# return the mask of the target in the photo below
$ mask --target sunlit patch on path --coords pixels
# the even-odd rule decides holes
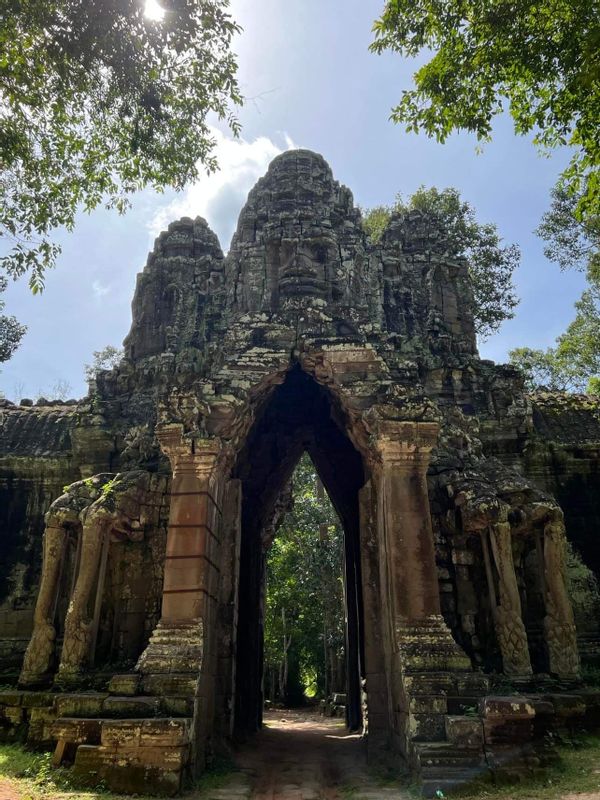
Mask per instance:
[[[349,734],[342,722],[308,714],[285,710],[266,712],[264,729],[239,750],[237,761],[240,772],[233,775],[226,785],[206,794],[206,800],[341,800],[350,796],[355,800],[408,800],[409,795],[398,786],[380,786],[377,780],[367,770],[364,742],[359,735]]]

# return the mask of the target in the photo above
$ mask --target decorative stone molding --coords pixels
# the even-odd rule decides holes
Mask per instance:
[[[39,591],[34,614],[34,625],[31,639],[28,645],[19,679],[20,686],[34,686],[44,682],[50,675],[55,648],[56,632],[54,621],[64,558],[67,534],[63,520],[48,515],[43,541],[43,550],[42,573]]]
[[[506,674],[514,676],[527,676],[532,674],[532,670],[525,627],[523,622],[521,604],[513,560],[511,527],[509,522],[497,522],[489,526],[489,540],[498,579],[497,590],[497,603],[494,609],[494,619],[498,641],[502,655],[503,669]],[[488,580],[492,587],[494,581],[491,569],[488,569]],[[487,546],[485,538],[483,547]],[[483,537],[488,535],[484,530]]]
[[[384,463],[392,463],[399,468],[405,467],[412,470],[416,467],[422,472],[426,472],[429,465],[432,449],[436,446],[439,433],[439,425],[435,422],[420,422],[380,419],[377,424],[377,448]]]
[[[83,525],[80,567],[65,622],[64,640],[56,682],[60,684],[72,683],[90,661],[95,635],[95,623],[101,602],[110,534],[113,524],[112,515],[103,509],[95,509],[86,514]],[[95,601],[92,605],[92,597],[95,592]]]
[[[572,607],[566,588],[565,545],[566,539],[563,517],[558,511],[553,518],[545,524],[542,544],[544,564],[540,566],[544,573],[544,581],[546,612],[544,623],[545,638],[548,650],[550,672],[562,678],[578,678],[580,670],[576,631]]]

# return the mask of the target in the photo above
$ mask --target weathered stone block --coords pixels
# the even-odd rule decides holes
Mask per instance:
[[[470,749],[481,749],[483,746],[484,734],[482,720],[477,717],[455,716],[450,715],[445,717],[445,730],[448,741],[459,747],[464,747]]]
[[[8,706],[0,707],[0,719],[4,720],[11,725],[18,725],[25,720],[25,710],[19,706],[14,707]]]
[[[447,701],[444,696],[434,695],[417,695],[410,697],[408,708],[411,713],[422,713],[443,714],[447,713]]]
[[[410,738],[415,740],[428,741],[438,741],[445,738],[445,718],[444,714],[428,713],[410,713],[408,727]]]
[[[488,696],[481,699],[480,704],[480,713],[485,717],[490,719],[495,718],[500,718],[516,720],[520,719],[531,720],[535,715],[535,711],[532,702],[527,698],[523,698],[516,696]]]
[[[23,692],[10,690],[0,691],[0,706],[20,706],[21,704]]]
[[[102,721],[98,719],[59,718],[51,724],[50,729],[51,737],[56,740],[62,740],[76,744],[100,744],[101,725]]]
[[[128,717],[132,718],[149,717],[155,716],[160,711],[160,699],[156,697],[127,697],[109,696],[104,701],[102,705],[102,710],[103,716],[110,717]]]
[[[103,704],[108,695],[103,693],[74,693],[70,694],[64,694],[56,696],[55,706],[58,717],[85,717],[102,716]]]
[[[168,695],[193,697],[197,690],[198,679],[196,674],[178,674],[157,674],[143,675],[141,683],[141,690],[144,694],[162,696]]]
[[[136,744],[140,746],[153,746],[158,745],[175,747],[189,744],[190,738],[191,720],[182,718],[166,718],[151,720],[125,720],[105,721],[102,727],[101,742],[103,746],[119,746],[130,747]]]
[[[52,725],[56,718],[56,711],[53,709],[37,707],[30,710],[27,738],[28,743],[39,745],[49,743],[53,741],[52,730]]]
[[[114,675],[109,682],[108,690],[110,694],[125,696],[132,696],[138,693],[141,677],[138,673],[128,673],[126,674]]]
[[[29,691],[27,692],[23,692],[21,696],[21,705],[25,708],[39,708],[44,707],[49,708],[54,706],[57,695],[49,692],[41,692]]]

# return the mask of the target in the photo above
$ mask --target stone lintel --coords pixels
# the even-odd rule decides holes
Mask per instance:
[[[405,465],[410,466],[418,465],[424,469],[428,468],[431,450],[436,446],[439,432],[439,425],[435,422],[421,422],[389,420],[385,419],[379,421],[377,428],[377,447],[384,462],[391,462],[399,466]]]

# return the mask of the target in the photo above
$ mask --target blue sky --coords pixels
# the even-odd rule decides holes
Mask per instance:
[[[503,362],[510,348],[521,345],[544,347],[552,344],[574,315],[573,306],[583,287],[582,275],[562,272],[543,257],[541,242],[532,234],[549,202],[549,192],[568,156],[557,152],[551,159],[540,157],[528,139],[514,136],[510,119],[498,119],[493,140],[478,156],[474,137],[460,135],[441,146],[423,135],[408,134],[388,120],[391,107],[410,84],[415,65],[395,55],[376,56],[368,53],[372,23],[382,9],[383,0],[231,0],[232,13],[245,30],[235,43],[240,65],[239,78],[247,100],[239,115],[243,126],[241,139],[233,142],[224,127],[215,127],[221,171],[178,194],[145,192],[135,198],[133,210],[123,217],[102,210],[80,217],[74,234],[57,233],[64,250],[55,269],[48,274],[45,293],[33,297],[24,280],[11,285],[5,295],[8,310],[30,328],[21,347],[0,372],[0,391],[10,398],[48,394],[57,381],[67,381],[74,397],[86,394],[83,365],[106,344],[120,345],[129,328],[135,276],[142,269],[154,237],[170,220],[182,215],[205,215],[226,250],[247,192],[279,152],[293,145],[317,150],[328,160],[337,179],[349,186],[358,204],[364,207],[392,202],[397,191],[408,195],[421,185],[455,186],[476,209],[480,221],[495,222],[506,241],[520,244],[523,258],[516,282],[521,301],[515,319],[506,323],[495,337],[480,345],[481,356]]]

